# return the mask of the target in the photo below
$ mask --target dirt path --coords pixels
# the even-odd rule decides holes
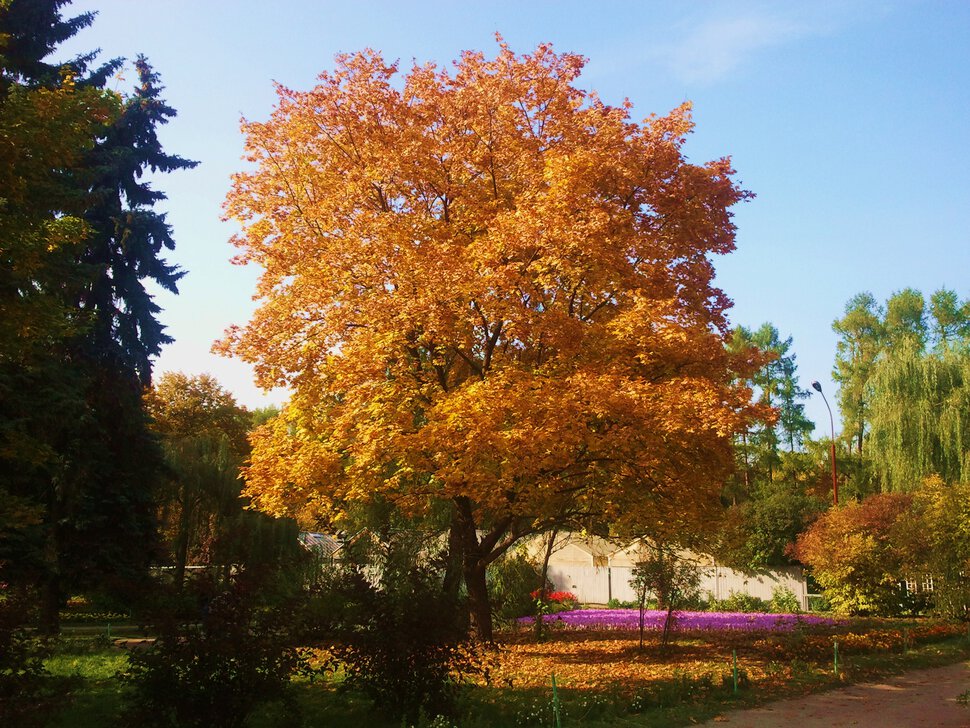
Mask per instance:
[[[970,728],[970,707],[956,703],[956,697],[970,689],[970,663],[959,663],[954,665],[909,672],[874,683],[861,684],[808,696],[774,702],[759,708],[728,712],[702,725],[712,728],[843,728],[849,727],[902,728]]]

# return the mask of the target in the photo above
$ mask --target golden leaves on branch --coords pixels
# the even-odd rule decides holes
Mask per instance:
[[[687,493],[712,499],[730,461],[729,437],[750,414],[730,372],[744,364],[723,351],[728,299],[714,285],[710,255],[730,252],[735,236],[729,208],[750,195],[734,184],[729,159],[693,166],[682,155],[683,138],[693,128],[688,104],[640,123],[630,120],[631,105],[610,106],[575,85],[585,60],[542,44],[532,54],[516,55],[501,41],[496,58],[468,51],[449,69],[417,65],[403,75],[373,50],[341,57],[310,92],[278,87],[279,103],[268,121],[243,123],[250,171],[236,174],[224,210],[242,223],[239,261],[260,264],[259,308],[247,326],[229,332],[219,349],[253,363],[263,386],[288,385],[296,392],[285,414],[257,434],[248,480],[254,502],[272,512],[292,511],[311,501],[326,509],[379,492],[415,509],[435,498],[465,496],[489,512],[531,516],[570,503],[614,517],[633,502],[646,509],[652,492],[672,503]]]

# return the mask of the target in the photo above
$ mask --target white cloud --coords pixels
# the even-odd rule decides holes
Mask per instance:
[[[615,63],[640,65],[645,61],[664,69],[679,81],[690,84],[711,84],[741,70],[766,52],[810,37],[840,33],[855,24],[869,22],[892,11],[892,4],[881,0],[857,0],[847,3],[842,0],[813,0],[809,2],[741,2],[737,0],[712,0],[708,2],[681,3],[668,15],[660,37],[644,22],[646,33],[638,38],[636,51],[632,45],[613,59]]]
[[[761,50],[788,43],[798,38],[812,33],[814,29],[808,24],[789,18],[750,13],[729,17],[710,18],[692,26],[686,33],[670,42],[655,47],[655,58],[660,61],[681,80],[691,83],[708,83],[720,80],[748,61]]]
[[[893,5],[882,0],[813,0],[809,2],[757,2],[734,0],[697,0],[693,2],[668,3],[663,13],[656,13],[656,5],[640,2],[627,17],[628,34],[625,42],[597,49],[591,55],[590,76],[607,76],[647,67],[662,70],[678,81],[689,84],[710,84],[721,80],[766,56],[768,52],[812,37],[839,33],[856,24],[870,22],[892,11]]]

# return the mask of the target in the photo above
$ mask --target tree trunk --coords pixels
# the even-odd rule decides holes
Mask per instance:
[[[749,468],[748,453],[747,430],[742,430],[742,451],[744,464],[743,477],[746,497],[750,495],[750,483]],[[733,498],[733,505],[737,505],[737,500],[736,495]]]
[[[467,497],[460,496],[454,499],[455,509],[453,528],[457,530],[456,541],[461,543],[462,572],[468,596],[468,604],[471,632],[478,639],[485,642],[491,642],[493,638],[491,613],[486,582],[487,553],[483,553],[483,547],[479,540],[471,502]]]
[[[544,606],[547,598],[547,591],[546,587],[548,579],[548,569],[556,538],[558,534],[558,527],[555,527],[549,534],[544,555],[541,572],[541,579],[539,589],[539,598]],[[535,633],[537,640],[542,638],[545,626],[545,610],[538,610],[534,624]]]
[[[662,635],[661,647],[661,651],[665,653],[667,651],[669,640],[673,625],[674,619],[673,614],[674,608],[674,604],[672,601],[667,608]]]
[[[56,635],[60,633],[59,613],[62,601],[61,588],[61,572],[59,528],[60,514],[61,510],[55,483],[51,482],[48,486],[47,501],[47,527],[44,557],[46,572],[41,588],[41,611],[39,619],[40,633],[51,636]]]
[[[472,633],[479,640],[485,642],[493,642],[491,611],[488,596],[486,581],[486,568],[481,560],[466,554],[463,570],[469,602],[469,613]]]
[[[545,550],[541,572],[540,596],[544,599],[546,598],[546,586],[548,582],[548,570],[556,539],[558,535],[559,527],[554,527],[549,535]]]
[[[184,584],[191,530],[192,510],[190,506],[190,498],[189,487],[183,479],[181,498],[181,507],[179,515],[179,525],[176,544],[174,581],[178,592],[182,592]]]
[[[60,630],[59,613],[62,602],[60,579],[56,564],[53,571],[46,578],[43,585],[39,630],[43,635],[52,636],[59,634]]]
[[[462,580],[463,552],[462,546],[463,542],[457,506],[453,510],[448,539],[448,550],[446,556],[445,572],[443,582],[443,591],[457,601]]]
[[[645,624],[646,598],[645,591],[644,589],[638,596],[638,618],[639,640],[639,651],[643,651],[644,644]]]

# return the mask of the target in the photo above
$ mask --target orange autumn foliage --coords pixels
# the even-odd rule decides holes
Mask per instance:
[[[236,175],[226,203],[226,216],[240,222],[238,262],[261,266],[257,310],[248,325],[230,330],[219,349],[254,364],[261,386],[290,386],[293,396],[279,418],[256,432],[246,491],[259,509],[311,519],[337,519],[348,505],[380,495],[415,513],[442,499],[460,505],[464,519],[496,536],[482,552],[487,559],[524,532],[565,511],[613,521],[626,518],[680,529],[715,499],[732,462],[731,437],[750,415],[750,392],[731,381],[752,362],[725,351],[727,297],[714,286],[711,256],[732,251],[735,231],[729,208],[750,195],[734,183],[728,158],[697,166],[685,160],[681,148],[692,127],[688,105],[638,123],[630,120],[631,105],[609,106],[575,86],[585,59],[540,45],[532,54],[515,55],[502,42],[496,58],[466,51],[451,69],[416,65],[403,77],[375,51],[341,57],[310,92],[278,88],[279,104],[266,123],[245,122],[248,171]]]

